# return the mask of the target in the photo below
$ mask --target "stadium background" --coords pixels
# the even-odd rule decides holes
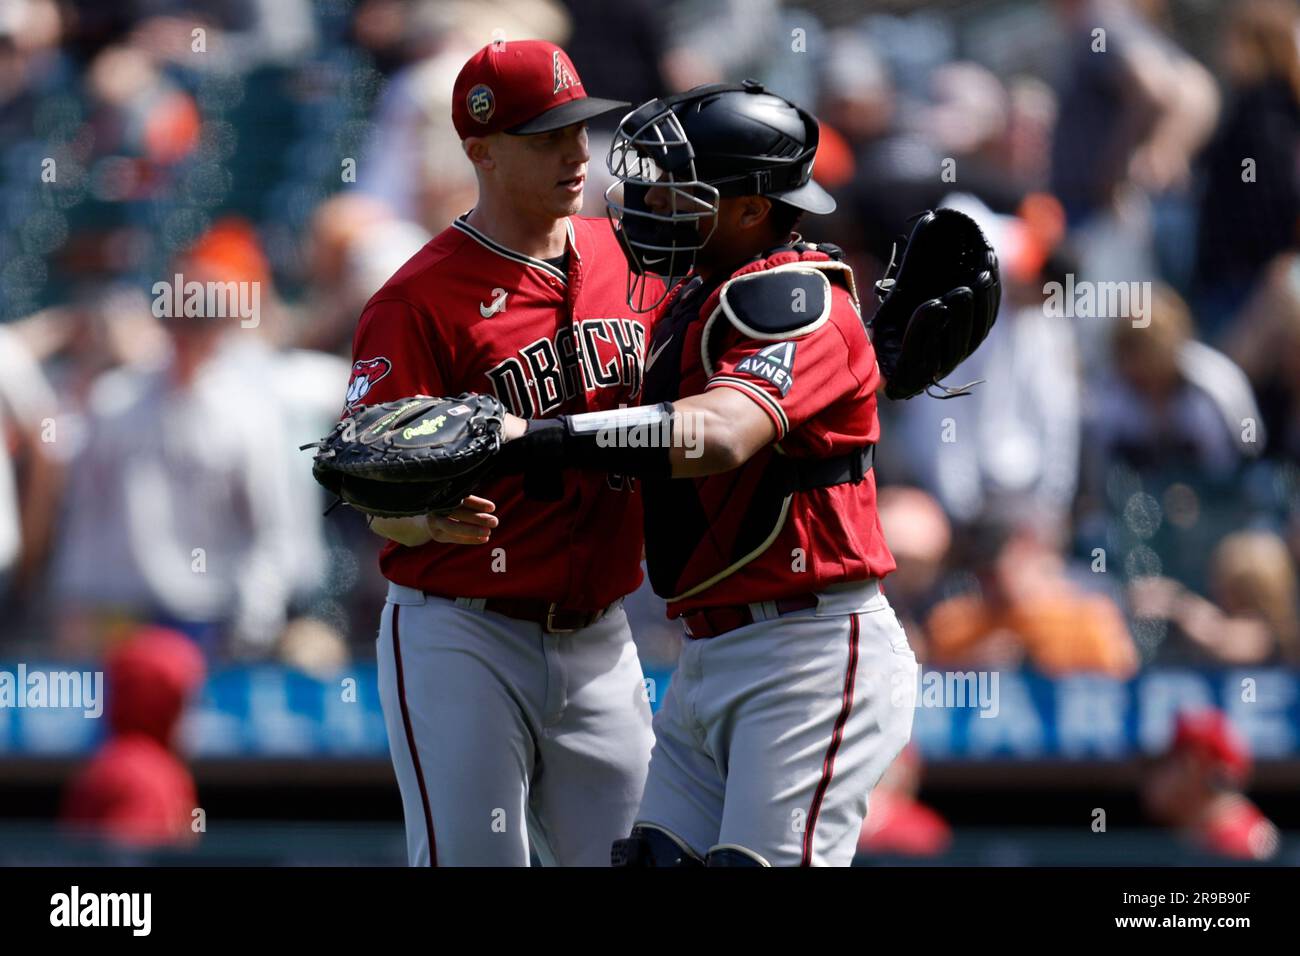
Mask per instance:
[[[1248,795],[1283,831],[1276,862],[1299,861],[1300,634],[1296,566],[1300,550],[1300,79],[1294,6],[1280,2],[803,2],[764,0],[425,2],[394,0],[0,1],[0,669],[94,669],[142,622],[179,630],[201,650],[209,673],[181,729],[207,831],[183,847],[99,844],[57,823],[67,786],[107,731],[75,710],[0,708],[0,862],[401,863],[400,808],[373,683],[374,628],[382,598],[374,540],[353,513],[329,516],[297,445],[322,435],[341,406],[352,327],[366,298],[424,240],[473,203],[473,181],[448,119],[451,80],[469,52],[496,38],[548,37],[566,46],[593,94],[635,100],[702,82],[753,76],[816,110],[826,126],[816,174],[841,200],[835,217],[803,225],[806,236],[843,245],[868,289],[911,213],[945,200],[976,212],[1000,249],[1007,293],[998,329],[960,378],[986,377],[975,398],[886,408],[878,470],[887,535],[900,561],[889,593],[930,673],[998,676],[996,716],[945,695],[919,711],[908,773],[920,779],[914,835],[931,853],[864,852],[860,862],[934,861],[1002,865],[1214,862],[1180,835],[1158,825],[1140,796],[1181,710],[1213,705],[1226,713],[1253,756]],[[153,287],[176,273],[257,285],[257,324],[212,319],[201,331],[152,314]],[[1125,314],[1059,316],[1045,306],[1045,282],[1154,282],[1148,328]],[[677,636],[650,595],[631,600],[655,704],[670,681]],[[594,128],[587,211],[601,213],[602,130]],[[124,408],[140,416],[134,433],[122,432]]]

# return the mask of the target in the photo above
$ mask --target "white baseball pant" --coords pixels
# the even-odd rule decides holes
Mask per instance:
[[[392,757],[404,807],[410,865],[528,866],[531,847],[546,865],[609,866],[612,842],[628,834],[643,790],[652,741],[650,708],[641,668],[621,603],[591,627],[569,634],[545,634],[539,625],[472,608],[476,602],[435,597],[391,583],[378,637],[379,688]]]
[[[867,810],[868,794],[911,737],[918,665],[899,621],[875,581],[830,589],[818,595],[819,606],[779,616],[771,601],[749,605],[756,622],[712,638],[686,640],[672,683],[654,720],[656,741],[637,822],[664,830],[701,860],[714,848],[733,847],[771,866],[850,865]]]

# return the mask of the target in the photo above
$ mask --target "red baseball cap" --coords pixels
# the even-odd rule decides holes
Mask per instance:
[[[1234,729],[1223,712],[1213,709],[1181,713],[1176,720],[1171,751],[1196,754],[1221,772],[1233,783],[1242,783],[1250,772],[1251,758],[1247,745]]]
[[[500,132],[521,135],[551,131],[615,110],[629,108],[629,103],[587,96],[577,72],[567,54],[555,44],[539,40],[495,41],[475,53],[462,68],[454,84],[452,111],[453,122],[461,139]]]

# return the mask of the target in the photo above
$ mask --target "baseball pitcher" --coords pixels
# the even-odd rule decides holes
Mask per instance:
[[[545,864],[608,865],[610,841],[628,832],[642,793],[652,739],[639,662],[620,601],[641,581],[641,506],[633,483],[601,472],[535,473],[496,478],[448,508],[402,506],[400,491],[372,512],[371,528],[392,540],[382,550],[380,569],[390,583],[378,638],[380,694],[405,816],[411,865],[529,865],[531,848]],[[588,97],[567,54],[549,42],[495,42],[471,57],[454,83],[453,120],[480,183],[479,203],[415,254],[369,301],[357,327],[343,431],[361,411],[405,396],[481,392],[522,418],[598,412],[638,401],[649,322],[625,301],[625,261],[608,221],[578,218],[589,157],[584,121],[625,104]],[[463,405],[402,428],[409,442],[478,422]]]

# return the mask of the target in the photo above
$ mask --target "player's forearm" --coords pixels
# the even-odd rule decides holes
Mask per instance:
[[[458,506],[449,511],[409,517],[385,517],[375,516],[370,519],[370,529],[379,535],[407,547],[418,547],[431,542],[443,544],[473,545],[486,543],[499,522],[494,501],[475,495],[469,495],[462,500]]]
[[[777,438],[775,427],[765,413],[750,399],[729,388],[720,388],[680,400],[675,404],[674,439],[670,452],[674,477],[695,477],[726,472],[741,466],[762,448]]]
[[[762,411],[744,397],[721,389],[675,402],[544,420],[525,421],[509,416],[506,427],[506,470],[522,471],[532,467],[574,467],[646,478],[688,478],[721,473],[737,468],[775,437],[775,429]]]
[[[713,412],[687,412],[674,415],[672,441],[668,452],[672,478],[691,478],[723,473],[739,467],[748,457],[728,423]]]
[[[400,518],[374,517],[369,523],[370,530],[382,537],[408,547],[416,547],[432,541],[433,536],[426,515]]]

